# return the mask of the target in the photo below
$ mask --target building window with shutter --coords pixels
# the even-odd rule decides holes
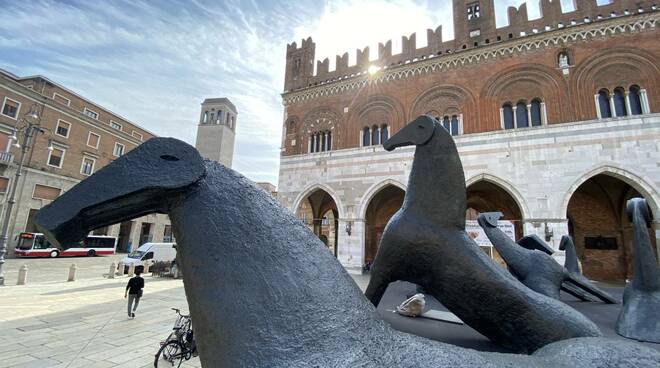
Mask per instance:
[[[82,160],[81,166],[80,173],[87,176],[92,175],[94,171],[95,161],[96,160],[90,157],[84,156]]]
[[[83,114],[87,115],[89,117],[94,119],[98,119],[98,113],[85,107],[83,111]]]
[[[122,144],[116,142],[114,146],[113,153],[113,154],[115,157],[119,157],[123,155],[124,153],[125,146]]]
[[[112,120],[110,120],[110,124],[109,122],[110,127],[116,130],[122,131],[123,129],[122,125]]]
[[[32,197],[33,199],[37,199],[48,200],[52,201],[59,197],[61,193],[61,188],[38,184],[35,184]]]
[[[66,150],[62,148],[57,147],[53,147],[53,150],[49,152],[47,163],[48,166],[59,168],[62,168],[62,166]]]
[[[58,135],[62,137],[67,138],[69,137],[70,130],[71,128],[71,124],[67,122],[62,120],[58,120],[58,121],[55,132]]]
[[[7,97],[5,97],[1,111],[2,115],[6,116],[13,119],[17,119],[21,105],[20,102],[10,99]]]
[[[98,149],[100,141],[100,135],[92,132],[89,132],[87,142],[87,146],[97,149]]]

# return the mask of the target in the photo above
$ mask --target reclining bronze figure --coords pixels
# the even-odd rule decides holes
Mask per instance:
[[[607,293],[591,283],[588,279],[579,273],[572,273],[555,261],[548,253],[547,246],[531,246],[534,242],[532,237],[526,244],[532,249],[528,249],[516,243],[497,227],[497,220],[503,215],[499,212],[481,213],[478,218],[478,222],[491,242],[507,264],[511,272],[524,284],[532,290],[555,299],[559,299],[561,289],[583,300],[588,297],[585,292],[600,299],[604,302],[610,304],[617,304],[616,300]]]
[[[172,138],[156,138],[150,140],[111,163],[61,196],[37,214],[36,223],[52,242],[64,244],[83,238],[92,229],[156,212],[169,214],[176,239],[184,278],[184,285],[203,367],[433,367],[616,367],[627,364],[647,367],[658,366],[660,354],[636,343],[594,338],[568,340],[549,345],[530,356],[476,352],[396,331],[383,322],[349,275],[312,232],[288,210],[282,207],[268,194],[239,174],[215,162],[204,161],[193,147]]]

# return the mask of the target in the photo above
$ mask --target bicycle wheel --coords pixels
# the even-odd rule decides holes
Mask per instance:
[[[159,350],[155,356],[154,365],[155,368],[162,367],[174,367],[178,368],[181,364],[185,357],[184,351],[183,347],[179,341],[175,340],[171,340],[164,343]]]

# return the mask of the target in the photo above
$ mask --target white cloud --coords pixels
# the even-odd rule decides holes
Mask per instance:
[[[393,44],[393,54],[399,53],[401,49],[401,36],[408,36],[416,32],[417,47],[422,47],[426,45],[426,29],[434,29],[439,25],[444,23],[443,30],[444,40],[453,38],[451,2],[446,1],[431,9],[426,2],[418,2],[410,0],[397,0],[389,2],[370,0],[363,1],[340,0],[329,2],[318,19],[313,19],[295,29],[295,39],[299,44],[301,39],[306,38],[311,35],[316,45],[316,60],[322,60],[327,57],[330,62],[330,70],[335,70],[335,56],[348,52],[349,56],[349,65],[355,65],[356,50],[369,46],[371,60],[378,58],[378,43],[385,43],[391,39]]]
[[[443,39],[453,39],[451,0],[393,0],[389,1],[357,0],[246,1],[228,0],[224,2],[196,0],[192,3],[181,3],[174,0],[150,1],[119,0],[102,2],[38,0],[6,2],[0,15],[0,66],[18,75],[42,74],[162,136],[173,136],[194,144],[200,102],[209,97],[229,97],[239,109],[234,168],[256,181],[277,182],[281,138],[282,108],[280,94],[283,88],[286,44],[312,35],[316,45],[316,59],[328,57],[333,69],[336,54],[349,53],[350,63],[355,63],[355,49],[370,46],[371,58],[377,58],[378,43],[392,39],[395,53],[400,49],[401,36],[417,32],[417,47],[426,45],[426,29],[443,24]],[[497,0],[497,22],[506,12],[506,5],[521,5],[521,0]],[[566,11],[573,0],[561,0]],[[529,7],[531,16],[538,5]]]

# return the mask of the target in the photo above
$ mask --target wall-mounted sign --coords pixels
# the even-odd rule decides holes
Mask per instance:
[[[478,224],[476,220],[466,220],[466,231],[469,236],[480,246],[485,246],[492,247],[492,244],[481,227]],[[516,241],[515,234],[515,227],[511,221],[503,220],[498,220],[498,228],[501,230],[514,241]]]

